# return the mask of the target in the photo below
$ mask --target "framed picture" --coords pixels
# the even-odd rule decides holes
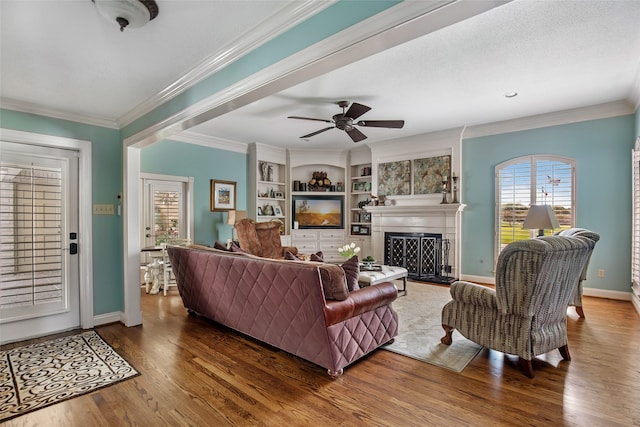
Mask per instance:
[[[274,194],[274,198],[279,199],[284,199],[284,193],[279,191],[277,191],[272,194]]]
[[[261,207],[257,207],[257,214],[258,216],[262,216],[263,214],[262,209]]]
[[[362,183],[358,182],[354,182],[353,185],[353,190],[351,191],[362,191],[364,187]]]
[[[360,234],[360,225],[351,225],[351,234]]]
[[[364,222],[371,222],[371,213],[369,212],[363,212],[361,215],[361,221]]]
[[[210,180],[210,211],[221,211],[236,210],[236,182],[219,180]]]
[[[280,206],[274,206],[274,215],[277,216],[282,216],[282,211]]]
[[[370,230],[369,226],[364,226],[362,224],[359,228],[359,234],[364,235],[368,235],[370,234]]]

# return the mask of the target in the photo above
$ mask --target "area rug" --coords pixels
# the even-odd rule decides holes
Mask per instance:
[[[70,399],[139,375],[140,374],[94,331],[89,331],[70,336],[0,352],[0,421],[4,421],[44,407]]]
[[[441,309],[451,299],[448,287],[438,286],[414,282],[407,282],[407,295],[399,298],[393,302],[393,308],[398,312],[399,322],[399,329],[398,334],[393,343],[380,348],[432,364],[456,372],[461,372],[483,347],[465,338],[456,331],[453,336],[453,343],[449,346],[442,344],[439,339],[445,334],[441,326]]]

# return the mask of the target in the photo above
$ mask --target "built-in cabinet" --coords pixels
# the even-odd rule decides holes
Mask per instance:
[[[292,206],[291,231],[291,244],[297,247],[300,252],[307,253],[323,252],[325,261],[330,262],[338,262],[343,261],[337,249],[345,244],[346,238],[345,228],[348,224],[348,203],[346,199],[347,157],[346,153],[340,152],[298,152],[294,150],[289,152],[290,184]],[[307,201],[308,205],[317,204],[326,200],[331,200],[330,206],[333,211],[330,218],[318,221],[318,228],[307,229],[302,227],[309,225],[295,219],[301,217],[299,209]],[[320,175],[328,180],[321,185],[316,185]],[[323,223],[327,228],[322,230]],[[339,218],[336,221],[336,211]]]
[[[283,223],[282,234],[286,234],[289,226],[289,206],[287,185],[288,179],[288,172],[286,150],[254,143],[249,145],[249,192],[250,196],[247,216],[260,222],[278,219]]]
[[[362,148],[351,151],[349,157],[349,172],[348,176],[349,186],[348,198],[349,212],[348,224],[346,228],[348,235],[348,241],[354,243],[361,248],[361,259],[369,255],[373,255],[371,244],[371,214],[364,209],[363,207],[371,202],[372,188],[372,172],[371,153],[367,146]]]
[[[332,230],[302,229],[294,230],[291,231],[291,239],[292,245],[296,247],[300,253],[311,254],[322,250],[324,262],[343,262],[344,258],[339,254],[338,249],[344,245],[345,239],[345,234],[344,230]]]

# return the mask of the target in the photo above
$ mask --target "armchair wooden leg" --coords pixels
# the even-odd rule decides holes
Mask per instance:
[[[529,378],[534,378],[533,370],[532,365],[532,361],[521,358],[519,358],[519,363],[524,374]]]
[[[571,359],[568,347],[568,344],[558,348],[559,351],[563,359],[563,360],[568,361],[572,360]]]
[[[445,344],[446,345],[451,345],[452,343],[452,334],[454,330],[454,328],[448,325],[442,324],[442,326],[445,332],[445,337],[444,335],[441,339],[441,343]]]
[[[580,318],[585,318],[584,312],[583,311],[583,307],[581,306],[575,306],[576,310],[577,313]]]

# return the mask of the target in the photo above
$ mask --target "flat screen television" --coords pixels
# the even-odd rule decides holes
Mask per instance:
[[[292,199],[293,222],[298,221],[298,228],[303,229],[344,229],[344,200],[342,196],[321,195],[295,195]]]

